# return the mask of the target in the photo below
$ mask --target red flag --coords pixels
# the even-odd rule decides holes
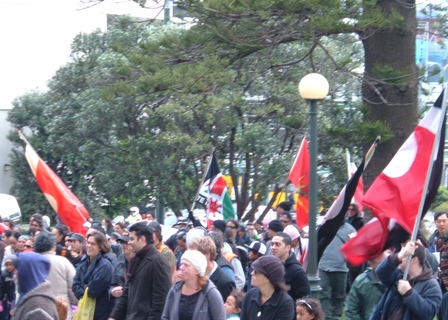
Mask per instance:
[[[306,139],[304,138],[302,142],[298,152],[295,160],[290,170],[289,174],[289,178],[292,184],[297,187],[299,196],[296,205],[296,217],[297,223],[300,228],[303,228],[308,225],[309,209],[308,201],[309,187],[309,180],[310,158],[308,150],[308,144]]]
[[[89,216],[89,214],[85,207],[63,182],[51,169],[37,154],[20,131],[18,131],[19,136],[24,146],[24,154],[41,190],[54,210],[65,225],[69,228],[71,232],[80,233],[84,235],[86,233],[86,229],[83,225]]]
[[[373,183],[367,192],[364,197],[364,205],[370,208],[376,217],[386,217],[396,220],[407,232],[412,233],[422,197],[426,178],[432,155],[435,140],[439,125],[443,118],[441,106],[443,95],[441,95],[434,106],[430,109],[411,135],[405,142],[388,165]]]

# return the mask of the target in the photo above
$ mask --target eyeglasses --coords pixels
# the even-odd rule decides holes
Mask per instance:
[[[348,211],[357,211],[353,208],[348,208]]]
[[[307,306],[311,312],[313,310],[310,304],[304,300],[298,300],[297,302],[298,306],[299,304],[303,304]]]
[[[291,221],[289,220],[280,220],[282,224],[283,223],[288,223]]]

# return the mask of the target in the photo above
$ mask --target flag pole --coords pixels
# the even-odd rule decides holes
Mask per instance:
[[[431,174],[434,162],[434,158],[438,149],[437,146],[442,138],[441,135],[441,130],[443,123],[445,120],[446,111],[447,103],[447,83],[445,82],[443,90],[444,94],[443,101],[441,108],[441,118],[437,130],[436,138],[435,138],[432,150],[432,153],[428,167],[423,190],[419,206],[418,214],[415,221],[414,226],[413,232],[411,237],[411,241],[415,243],[416,240],[420,222],[423,212],[423,208],[427,192]],[[408,257],[403,275],[403,280],[406,280],[408,275],[411,261],[410,256],[411,256],[409,253]]]
[[[348,181],[351,177],[351,170],[350,166],[351,160],[350,153],[347,147],[346,149],[346,159],[347,167],[347,171]]]
[[[192,206],[190,210],[191,212],[193,211],[195,206],[196,200],[197,199],[202,186],[204,183],[205,177],[210,167],[212,158],[215,150],[215,147],[213,147],[211,152],[210,155],[210,159],[208,163],[207,168],[203,173],[201,184],[200,184],[195,196],[194,200],[193,201]]]
[[[381,136],[377,136],[377,137],[374,141],[372,145],[366,154],[365,159],[365,169],[369,163],[378,144],[381,139]]]

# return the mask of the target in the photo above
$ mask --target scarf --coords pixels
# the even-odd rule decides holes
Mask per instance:
[[[129,282],[130,281],[132,280],[134,276],[138,266],[143,259],[146,254],[147,254],[153,245],[152,244],[148,244],[139,251],[136,254],[130,261],[128,273]]]

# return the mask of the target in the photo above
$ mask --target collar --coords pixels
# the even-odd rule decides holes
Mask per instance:
[[[217,270],[218,266],[218,265],[214,260],[213,263],[213,267],[211,271],[207,277],[208,278]]]
[[[270,298],[263,304],[263,306],[267,306],[271,305],[276,308],[279,303],[281,296],[282,290],[277,288],[276,288],[274,292]],[[255,302],[259,305],[260,305],[260,301],[261,293],[259,289],[257,287],[258,294],[256,294],[252,295],[251,300]]]

